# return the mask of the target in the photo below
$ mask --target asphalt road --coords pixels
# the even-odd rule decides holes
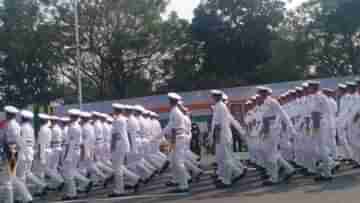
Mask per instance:
[[[332,182],[324,183],[317,183],[313,181],[313,177],[306,177],[299,175],[293,178],[290,183],[267,187],[261,185],[262,181],[257,172],[253,170],[248,173],[245,178],[239,182],[230,189],[216,189],[212,182],[210,175],[212,171],[208,171],[199,182],[191,184],[191,194],[173,194],[167,193],[171,188],[165,186],[166,181],[169,180],[168,174],[164,174],[156,178],[151,182],[140,189],[139,194],[119,198],[111,199],[105,198],[111,189],[101,189],[99,188],[87,195],[83,195],[82,200],[72,201],[75,203],[94,203],[98,202],[111,203],[164,203],[168,202],[175,203],[191,203],[195,202],[200,203],[236,203],[301,203],[323,203],[358,203],[360,198],[360,169],[353,169],[349,166],[345,166],[336,174],[336,178]],[[34,201],[39,203],[48,202],[59,202],[59,194],[51,193],[45,199]]]

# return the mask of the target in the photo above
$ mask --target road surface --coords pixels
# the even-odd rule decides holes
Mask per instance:
[[[154,180],[140,189],[139,194],[126,197],[111,199],[105,197],[111,190],[99,188],[87,195],[82,195],[82,200],[73,201],[73,203],[94,203],[98,202],[111,203],[166,203],[170,202],[177,203],[238,203],[313,203],[358,203],[360,195],[360,169],[352,169],[351,166],[345,166],[336,174],[336,178],[332,182],[326,183],[317,183],[313,181],[313,177],[295,176],[290,183],[267,187],[261,186],[262,180],[257,171],[253,170],[249,171],[245,178],[239,182],[230,189],[216,189],[212,182],[210,175],[213,172],[209,169],[199,182],[191,183],[191,194],[173,194],[167,193],[171,188],[165,186],[165,183],[169,180],[168,173],[155,178]],[[52,203],[59,202],[60,195],[56,193],[50,193],[45,199],[34,201],[41,203],[50,202]]]

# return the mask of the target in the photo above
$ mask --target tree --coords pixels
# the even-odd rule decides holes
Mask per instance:
[[[324,77],[333,76],[344,76],[352,74],[359,74],[360,52],[359,48],[360,38],[359,32],[360,24],[357,20],[360,16],[358,11],[360,8],[360,2],[351,0],[335,0],[331,1],[313,0],[305,4],[298,10],[299,15],[307,16],[307,20],[304,24],[305,30],[305,34],[307,42],[311,43],[311,49],[308,50],[308,53],[311,57],[310,65],[316,68],[316,75]]]
[[[28,0],[29,1],[19,0],[4,0],[0,7],[0,39],[1,43],[0,50],[0,76],[1,90],[2,96],[0,105],[9,104],[17,105],[21,107],[36,103],[41,104],[47,104],[53,97],[51,92],[54,85],[56,85],[57,77],[55,66],[59,61],[59,59],[50,40],[54,32],[47,22],[45,13],[40,12],[40,2]]]
[[[204,52],[204,63],[202,67],[201,72],[204,78],[208,78],[215,82],[210,86],[237,85],[236,80],[240,84],[247,84],[257,82],[249,80],[249,76],[256,72],[256,67],[267,62],[271,57],[271,44],[272,40],[276,39],[276,29],[284,17],[285,5],[282,1],[274,0],[210,0],[196,8],[195,17],[192,23],[192,30],[194,39],[203,44],[202,48]],[[233,81],[229,84],[221,84],[215,81]]]
[[[130,0],[118,1],[86,0],[79,5],[80,14],[81,62],[81,71],[88,89],[93,90],[93,99],[112,99],[150,94],[156,90],[157,84],[163,83],[164,79],[169,71],[164,68],[165,63],[172,54],[178,47],[177,37],[169,35],[169,22],[162,19],[161,15],[165,10],[167,4],[167,0]],[[61,34],[59,45],[69,47],[64,51],[66,62],[63,73],[76,85],[75,50],[73,26],[74,26],[73,10],[68,3],[62,3],[57,5],[57,9],[59,14],[56,18],[57,24],[64,30]]]

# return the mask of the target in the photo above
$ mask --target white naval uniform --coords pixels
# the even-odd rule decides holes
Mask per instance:
[[[65,182],[65,193],[67,197],[77,197],[77,189],[75,180],[80,182],[81,186],[87,186],[91,182],[79,172],[77,167],[81,159],[81,147],[83,143],[82,138],[82,129],[78,122],[75,121],[70,124],[68,128],[67,137],[65,143],[65,150],[64,154],[62,171]]]
[[[51,145],[52,139],[52,130],[50,124],[51,123],[44,123],[40,128],[37,144],[38,155],[37,160],[37,166],[35,170],[39,177],[43,180],[45,180],[45,175],[49,177],[51,184],[53,183],[59,186],[63,181],[62,179],[57,172],[56,169],[53,164],[57,165],[56,164],[55,156],[53,156],[53,149]],[[58,152],[58,149],[54,152],[54,153]],[[56,134],[55,136],[59,136],[60,135]],[[59,133],[58,130],[56,133]]]
[[[301,109],[299,110],[300,118],[300,129],[299,134],[300,140],[298,147],[300,148],[300,152],[296,155],[296,161],[310,172],[315,173],[317,170],[316,162],[317,164],[317,157],[313,155],[316,154],[316,147],[312,146],[315,141],[311,134],[312,127],[311,118],[313,99],[314,95],[308,95],[301,100]]]
[[[156,147],[157,153],[164,161],[165,163],[167,159],[167,156],[163,153],[160,151],[160,147],[161,143],[166,141],[165,137],[162,134],[162,128],[160,123],[159,120],[155,119],[153,120],[154,124],[154,133],[155,137],[159,137],[156,140]],[[161,135],[160,136],[160,137],[157,136]]]
[[[238,132],[243,135],[246,134],[240,125],[233,117],[229,111],[226,105],[221,101],[220,101],[215,104],[212,122],[211,132],[214,132],[216,126],[219,126],[220,129],[219,136],[214,140],[217,144],[217,149],[216,153],[220,153],[220,158],[218,158],[217,162],[219,170],[218,173],[219,178],[223,181],[224,184],[229,185],[232,181],[232,177],[236,177],[240,176],[243,172],[244,168],[242,167],[238,167],[235,163],[233,156],[232,145],[233,140],[232,136],[231,127],[232,124]]]
[[[8,164],[7,157],[4,151],[6,142],[5,144],[4,136],[2,132],[0,132],[0,202],[7,203],[12,203],[14,202],[14,198],[13,189],[11,182],[11,178],[10,174],[8,170]]]
[[[320,125],[316,127],[316,120],[312,119],[311,122],[311,130],[310,135],[316,143],[315,149],[315,156],[320,163],[321,164],[317,163],[317,168],[322,176],[327,177],[331,177],[331,171],[335,164],[330,155],[330,149],[328,145],[328,140],[334,127],[333,126],[334,124],[331,119],[332,119],[331,114],[333,113],[325,95],[319,92],[313,95],[312,95],[310,104],[309,108],[310,112],[310,115],[316,113],[320,114],[320,122],[319,120]]]
[[[350,97],[352,97],[348,94],[344,94],[340,99],[339,110],[336,122],[337,126],[338,139],[339,143],[339,152],[340,156],[344,159],[352,159],[353,157],[353,152],[351,148],[349,143],[350,133],[350,125],[347,121],[348,114],[352,112],[350,107]]]
[[[112,160],[113,168],[115,176],[115,186],[113,192],[116,194],[121,194],[125,193],[124,186],[124,178],[125,158],[127,153],[130,152],[130,146],[128,138],[127,129],[127,121],[125,117],[121,115],[118,115],[115,119],[113,123],[112,130],[111,149],[112,155]]]
[[[93,126],[90,121],[88,121],[82,125],[82,135],[84,150],[84,164],[87,171],[90,175],[92,181],[95,182],[101,181],[106,179],[106,175],[98,168],[94,158],[96,146],[96,139]]]
[[[7,143],[16,143],[16,145],[20,147],[22,142],[20,134],[21,130],[19,125],[15,119],[12,119],[8,121],[4,130],[5,135],[4,133],[5,141]],[[16,194],[20,194],[18,195],[20,196],[16,195],[14,197],[15,200],[22,200],[26,202],[32,201],[34,199],[33,198],[29,191],[24,182],[20,179],[16,177],[11,177],[11,180],[12,186]],[[7,185],[7,189],[10,189],[11,186]]]
[[[171,162],[173,169],[172,174],[178,184],[179,189],[188,189],[187,172],[184,163],[186,144],[186,126],[183,113],[179,110],[180,109],[176,106],[171,109],[169,116],[169,120],[167,126],[163,129],[163,134],[170,135],[174,145],[175,145],[172,153]]]
[[[34,158],[34,153],[35,139],[34,130],[31,122],[27,121],[27,122],[21,124],[21,144],[18,158],[17,175],[25,184],[29,182],[34,183],[37,188],[39,191],[43,190],[46,186],[45,182],[41,180],[36,176],[32,173],[32,166]]]
[[[142,140],[139,134],[140,130],[139,121],[134,115],[130,115],[128,119],[128,123],[127,127],[130,145],[130,151],[127,156],[128,163],[127,167],[135,172],[140,175],[142,180],[146,180],[152,175],[153,171],[149,169],[145,166],[145,160],[142,153],[140,153],[142,150]]]
[[[348,104],[348,111],[346,119],[345,123],[346,122],[347,123],[349,127],[348,134],[348,142],[351,149],[352,155],[352,159],[358,163],[356,164],[360,164],[360,138],[359,134],[360,124],[359,118],[360,112],[360,106],[359,108],[360,102],[360,98],[358,94],[353,94],[352,96],[351,94],[351,99]]]
[[[151,138],[147,135],[149,134],[146,122],[146,119],[141,115],[138,117],[137,117],[139,125],[139,134],[141,138],[141,146],[138,150],[139,152],[142,156],[144,160],[143,161],[144,164],[146,168],[147,168],[152,172],[150,173],[154,173],[156,170],[155,166],[152,165],[150,161],[147,153],[149,149],[150,140],[148,139]]]
[[[52,128],[51,145],[51,153],[49,157],[48,164],[48,173],[49,177],[53,177],[50,180],[50,185],[55,188],[61,185],[64,181],[64,180],[59,171],[61,161],[63,152],[62,144],[63,146],[64,136],[63,131],[59,125],[58,124],[54,124]]]
[[[330,153],[332,158],[335,160],[336,160],[338,155],[337,151],[336,136],[336,115],[338,110],[336,101],[332,98],[331,97],[327,97],[331,110],[332,111],[330,115],[332,124],[331,123],[330,135],[327,143],[330,149]]]
[[[191,121],[189,116],[185,115],[184,116],[184,117],[186,125],[186,136],[187,134],[186,141],[185,160],[185,165],[188,170],[192,171],[195,176],[198,176],[203,171],[196,165],[199,165],[196,159],[199,158],[195,155],[193,153],[190,149],[190,144],[192,136],[191,129],[192,126]]]
[[[293,126],[288,116],[277,101],[271,97],[267,97],[264,102],[260,107],[260,112],[262,120],[262,130],[260,135],[263,142],[263,148],[265,155],[265,167],[270,177],[271,182],[279,182],[279,170],[280,166],[284,167],[284,168],[288,174],[292,173],[295,169],[286,162],[280,154],[278,146],[280,141],[279,137],[281,126],[281,122],[285,122],[286,126],[289,128],[289,132],[294,135],[296,134],[295,128]]]
[[[104,160],[107,165],[111,165],[111,158],[110,145],[111,139],[112,125],[106,122],[104,124],[103,122],[104,143],[104,148],[105,160]]]
[[[152,121],[148,118],[144,118],[143,123],[143,125],[145,129],[146,145],[145,150],[146,148],[146,158],[153,167],[155,167],[155,170],[159,170],[162,168],[163,164],[162,160],[160,160],[157,156],[154,151],[154,142],[151,142],[153,139],[154,138]]]

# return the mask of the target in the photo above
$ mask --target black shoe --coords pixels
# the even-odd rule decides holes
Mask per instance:
[[[314,181],[317,182],[328,182],[333,180],[333,177],[317,176],[319,177],[314,178]]]
[[[156,174],[156,172],[153,172],[149,178],[150,180],[154,178]]]
[[[273,186],[278,184],[278,183],[267,180],[268,181],[263,182],[263,184],[261,185],[266,186]]]
[[[178,186],[178,184],[171,181],[168,181],[166,184],[166,186],[170,187],[174,187]]]
[[[107,188],[110,183],[114,180],[114,176],[113,175],[105,179],[104,184],[104,188]]]
[[[65,185],[64,181],[63,183],[62,183],[58,186],[56,190],[59,192],[64,190],[63,189]]]
[[[359,169],[360,168],[360,164],[356,164],[356,165],[351,168],[353,169]]]
[[[210,176],[214,179],[218,179],[218,175],[216,174],[214,174]]]
[[[193,178],[197,183],[200,179],[200,178],[203,174],[202,170],[198,175]]]
[[[64,197],[60,200],[65,201],[77,200],[79,198],[76,196],[72,197],[66,196]]]
[[[40,192],[38,192],[34,194],[34,197],[42,197],[46,195],[47,193],[46,188],[45,188]]]
[[[144,184],[148,184],[150,182],[150,178],[148,178],[144,180],[143,181]]]
[[[169,167],[170,163],[169,161],[166,161],[161,170],[160,169],[160,173],[166,172],[164,171]]]
[[[285,182],[289,181],[291,177],[293,177],[296,173],[296,171],[293,171],[293,172],[286,174],[285,175],[283,179],[284,183]]]
[[[308,177],[312,176],[316,176],[318,174],[308,171],[307,169],[303,169],[301,173],[302,175]]]
[[[57,188],[51,188],[49,187],[45,190],[49,191],[53,191],[51,192],[56,191],[59,189]]]
[[[230,185],[226,184],[225,184],[221,181],[215,184],[216,188],[221,189],[229,188],[232,186],[229,184]]]
[[[189,191],[189,189],[176,189],[169,191],[169,193],[188,193]]]
[[[137,193],[139,191],[139,187],[140,187],[142,181],[140,179],[133,187],[134,193]]]
[[[126,194],[125,194],[112,193],[107,196],[110,198],[122,197],[127,196]]]
[[[261,178],[266,180],[270,178],[270,176],[266,174],[263,174],[260,176]]]
[[[334,174],[340,170],[341,166],[342,165],[337,165],[331,170],[332,174]]]
[[[213,182],[215,185],[223,181],[219,179],[214,179]]]
[[[88,185],[87,185],[85,189],[85,193],[87,193],[88,194],[91,190],[93,187],[93,183],[91,180]]]
[[[124,188],[126,190],[134,189],[133,188],[133,186],[129,185],[125,185]]]
[[[237,182],[246,176],[247,172],[247,170],[245,167],[244,170],[242,174],[234,178],[232,181],[233,184]]]

